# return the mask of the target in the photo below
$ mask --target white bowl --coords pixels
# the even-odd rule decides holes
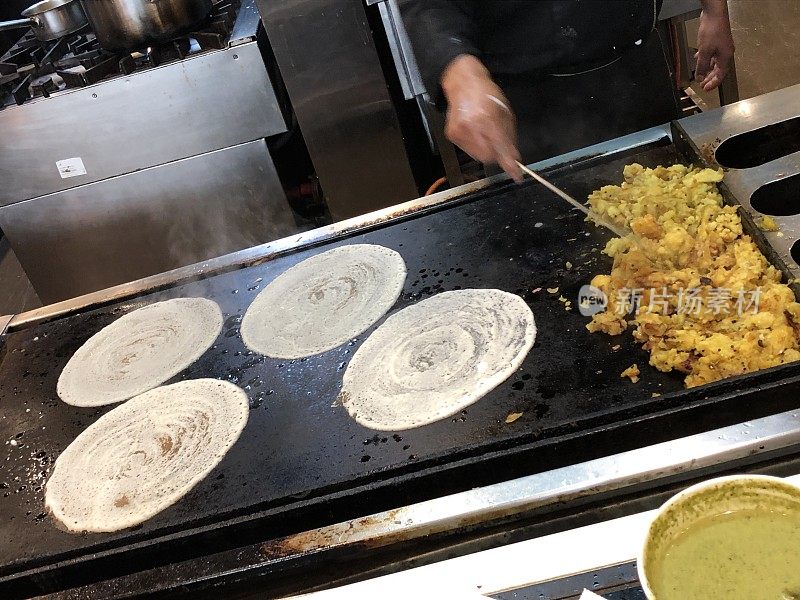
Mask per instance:
[[[757,475],[737,475],[712,479],[692,486],[673,496],[660,508],[650,524],[637,561],[637,569],[640,582],[648,600],[657,600],[651,587],[648,575],[648,560],[655,556],[663,556],[663,549],[671,544],[677,535],[691,525],[699,520],[737,510],[758,510],[778,503],[796,505],[800,505],[800,487],[792,484],[781,478]]]

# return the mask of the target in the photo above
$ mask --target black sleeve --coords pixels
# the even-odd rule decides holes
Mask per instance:
[[[441,76],[446,67],[453,59],[462,54],[480,55],[475,38],[476,8],[477,0],[400,0],[399,4],[404,23],[412,43],[413,49],[427,90],[432,100],[439,106],[445,104],[440,84]]]

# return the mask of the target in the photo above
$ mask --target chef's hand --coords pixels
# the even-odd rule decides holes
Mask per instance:
[[[448,103],[445,132],[448,139],[478,161],[488,164],[497,164],[517,182],[521,182],[524,177],[516,161],[521,160],[517,145],[516,118],[500,88],[495,84],[486,68],[475,56],[461,55],[449,63],[442,76],[442,88]]]
[[[702,10],[698,34],[698,51],[695,56],[697,62],[695,74],[695,80],[699,82],[704,91],[708,92],[718,87],[728,73],[730,62],[734,54],[734,45],[728,13],[726,0],[702,0]]]

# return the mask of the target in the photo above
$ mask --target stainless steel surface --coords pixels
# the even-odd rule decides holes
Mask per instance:
[[[44,0],[29,7],[22,12],[24,19],[4,22],[0,23],[0,31],[30,27],[38,40],[43,41],[52,40],[78,31],[87,25],[87,19],[81,6],[79,0]]]
[[[0,189],[0,206],[6,205],[160,164],[285,132],[286,126],[256,41],[233,48],[203,53],[178,62],[116,78],[88,87],[61,92],[0,111],[0,171],[2,178]],[[87,174],[62,179],[56,162],[76,157],[82,158]]]
[[[266,30],[330,211],[336,221],[416,198],[418,193],[395,112],[372,38],[364,7],[360,0],[288,0],[280,2],[257,0]]]
[[[396,35],[387,35],[387,39],[394,64],[399,76],[399,80],[404,98],[408,100],[412,99],[414,96],[407,68],[403,63],[403,59]],[[388,7],[388,1],[379,4],[379,11],[384,27],[388,33],[393,31],[394,27],[392,20],[392,16]]]
[[[679,61],[680,77],[678,84],[680,89],[691,90],[689,87],[692,81],[692,72],[694,68],[694,52],[692,52],[686,29],[686,19],[680,17],[676,17],[671,20],[674,27],[674,32],[677,38],[676,42],[678,53],[677,60]]]
[[[177,35],[188,30],[208,15],[212,7],[212,0],[80,0],[90,24],[100,44],[108,50],[117,51],[131,50],[169,41]]]
[[[44,303],[55,302],[243,249],[285,236],[297,228],[264,140],[252,142],[143,170],[0,209],[0,224],[37,293]]]
[[[408,100],[426,93],[425,86],[412,48],[411,43],[403,22],[397,0],[381,0],[378,4],[379,11],[383,22],[392,55],[405,97]]]
[[[156,289],[167,287],[200,277],[205,277],[265,261],[288,251],[306,247],[337,238],[352,232],[377,226],[397,218],[454,202],[467,195],[487,188],[507,180],[507,175],[499,174],[494,176],[353,218],[324,227],[301,233],[202,262],[60,302],[31,311],[15,315],[9,325],[9,329],[21,329],[34,324],[85,310],[92,306],[142,295]],[[584,159],[608,156],[623,152],[670,137],[671,131],[669,125],[665,125],[645,130],[529,165],[531,169],[540,170]]]
[[[726,175],[726,182],[729,188],[747,210],[757,215],[761,214],[752,207],[750,200],[753,193],[765,184],[784,179],[800,172],[800,151],[755,168],[739,170],[731,169]],[[779,232],[763,232],[771,245],[778,250],[780,255],[789,267],[795,277],[800,277],[800,267],[791,254],[792,245],[800,238],[800,214],[789,216],[773,216],[779,227]]]
[[[88,23],[87,18],[78,0],[44,0],[31,6],[22,12],[22,16],[30,18],[35,22],[34,31],[37,38],[41,40],[50,40],[76,32],[85,27]]]
[[[56,9],[74,2],[74,0],[42,0],[34,4],[25,9],[21,14],[25,17],[29,17],[42,14],[49,11]]]
[[[17,29],[31,28],[36,24],[30,19],[26,18],[24,19],[19,19],[1,22],[0,23],[0,31],[7,31]]]
[[[423,118],[423,122],[426,126],[434,148],[438,150],[450,187],[462,186],[465,181],[455,146],[450,142],[445,133],[445,119],[443,114],[437,110],[426,94],[417,97],[417,103],[420,108]]]
[[[527,174],[539,183],[564,200],[573,207],[587,215],[591,220],[597,224],[607,228],[619,237],[624,237],[628,233],[623,228],[616,226],[605,220],[595,213],[586,205],[579,203],[575,199],[534,171],[521,163],[517,162],[517,165]]]
[[[229,45],[232,46],[237,46],[250,41],[255,40],[260,22],[260,16],[254,0],[241,0],[240,9],[232,30]]]
[[[17,258],[7,239],[3,236],[0,240],[0,315],[10,315],[40,308],[42,304]]]
[[[458,531],[476,524],[489,524],[511,516],[520,517],[530,513],[540,514],[568,504],[573,508],[580,504],[580,500],[623,489],[651,488],[689,474],[697,475],[704,469],[721,465],[736,467],[737,462],[767,453],[787,453],[800,445],[800,413],[787,412],[719,429],[500,483],[407,506],[287,537],[268,545],[270,550],[286,548],[286,556],[299,555],[366,543],[372,548],[425,537],[436,533]],[[276,559],[284,558],[277,552]]]
[[[680,120],[679,124],[705,155],[711,157],[721,143],[733,136],[800,115],[800,84],[713,110]],[[751,194],[762,185],[800,172],[800,151],[753,168],[727,170],[724,180],[730,190],[746,209],[756,214],[750,203]],[[796,277],[800,277],[800,265],[791,257],[791,248],[800,237],[800,214],[774,218],[781,230],[777,232],[764,232],[768,241],[779,253]]]
[[[728,73],[720,85],[718,91],[721,106],[727,105],[739,101],[740,97],[737,72],[736,65],[735,56],[732,56],[730,60]]]

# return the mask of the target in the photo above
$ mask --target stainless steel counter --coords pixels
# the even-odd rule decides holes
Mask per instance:
[[[0,171],[4,175],[0,195],[0,225],[40,299],[48,304],[283,237],[298,229],[265,140],[288,130],[258,43],[260,19],[254,0],[243,0],[230,34],[217,48],[194,49],[186,57],[112,76],[85,87],[64,90],[0,110]]]
[[[800,84],[750,99],[741,101],[679,121],[682,127],[700,149],[702,155],[713,163],[715,153],[723,142],[740,134],[800,116]],[[724,182],[746,210],[760,216],[750,203],[753,193],[766,184],[787,178],[800,173],[800,150],[752,168],[726,170]],[[764,232],[769,242],[779,253],[796,277],[800,277],[800,267],[797,261],[798,255],[792,258],[792,248],[800,238],[800,202],[795,206],[797,214],[786,216],[774,216],[780,231]]]
[[[111,283],[134,280],[206,257],[212,257],[281,237],[297,229],[265,142],[261,139],[51,194],[0,209],[0,224],[42,302],[52,301],[107,287]]]
[[[0,207],[93,182],[285,132],[286,126],[255,40],[258,27],[258,13],[250,0],[245,0],[231,38],[234,47],[191,55],[187,59],[103,81],[83,88],[65,90],[0,111],[0,171],[3,175],[3,184],[0,188]],[[59,161],[76,158],[82,159],[86,174],[64,178],[56,166]]]

